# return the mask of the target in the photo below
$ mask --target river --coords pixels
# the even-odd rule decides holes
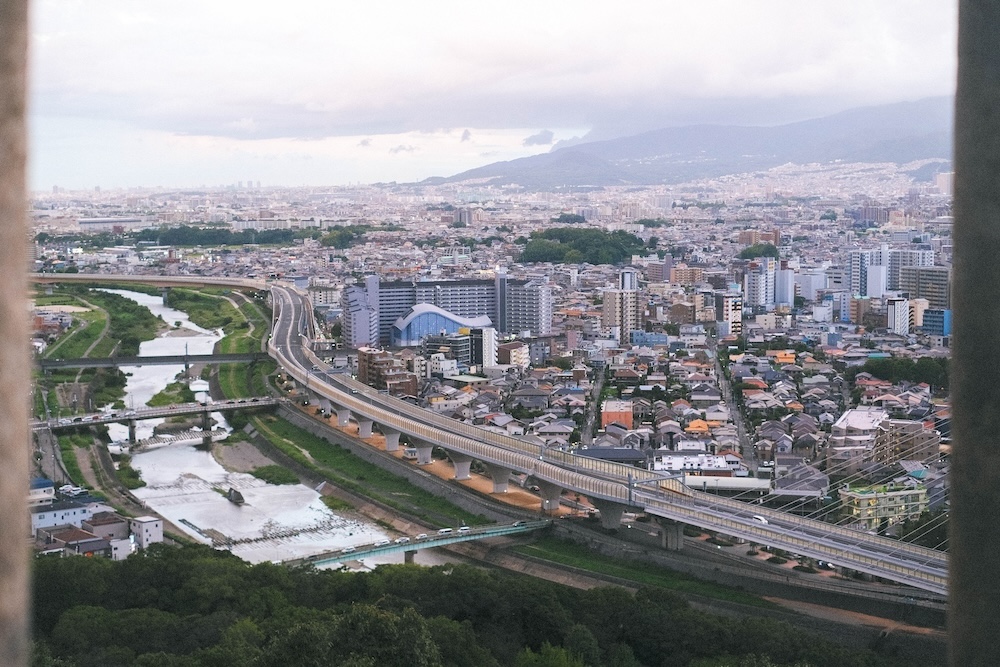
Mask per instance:
[[[316,491],[303,485],[270,485],[249,474],[229,472],[220,465],[210,453],[188,445],[170,445],[134,454],[132,463],[148,486],[133,491],[137,497],[196,541],[211,545],[210,535],[224,536],[232,541],[231,552],[250,562],[278,561],[304,557],[349,546],[359,546],[390,537],[377,525],[338,514],[327,508]],[[141,343],[139,356],[211,353],[223,332],[205,330],[190,322],[186,313],[164,306],[160,297],[124,290],[108,290],[144,305],[173,327],[158,338]],[[127,376],[125,404],[130,408],[140,407],[183,372],[183,366],[165,366],[122,367]],[[429,551],[418,552],[417,562],[423,564],[443,563],[447,560]],[[233,487],[244,496],[245,504],[238,506],[226,500],[221,493]],[[400,553],[361,562],[362,567],[404,560]],[[139,423],[136,436],[140,439],[150,436],[158,419]],[[127,427],[113,424],[109,429],[112,440],[127,440]],[[218,427],[229,429],[221,414],[213,412]],[[207,391],[207,383],[199,380],[192,384],[193,389]]]

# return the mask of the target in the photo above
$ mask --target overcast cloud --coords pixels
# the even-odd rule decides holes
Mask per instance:
[[[35,3],[32,56],[33,186],[219,184],[251,179],[271,184],[326,184],[378,180],[414,180],[479,166],[485,153],[504,160],[549,150],[549,143],[587,134],[597,139],[690,122],[774,124],[849,108],[952,93],[954,85],[956,14],[954,3],[937,0],[813,3],[788,0],[600,3],[596,2],[448,2],[210,1],[43,0]]]

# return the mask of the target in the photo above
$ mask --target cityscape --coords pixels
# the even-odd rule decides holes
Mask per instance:
[[[30,35],[26,237],[31,368],[27,500],[18,508],[31,554],[30,665],[40,667],[273,665],[557,667],[885,667],[947,664],[953,634],[965,486],[963,398],[966,305],[962,231],[961,106],[955,100],[955,12],[935,5],[807,8],[770,0],[753,11],[729,0],[711,0],[711,8],[514,6],[488,13],[445,2],[434,8],[332,8],[294,0],[284,13],[256,7],[84,7],[41,2]]]
[[[498,524],[537,530],[539,512],[563,525],[660,545],[667,553],[709,548],[731,552],[727,565],[766,579],[786,572],[805,588],[837,581],[846,591],[941,611],[945,584],[863,568],[762,535],[792,516],[865,538],[908,544],[923,559],[947,552],[951,218],[952,175],[944,162],[791,166],[671,187],[610,189],[560,194],[474,184],[266,188],[249,181],[213,190],[62,191],[33,197],[36,348],[42,369],[35,400],[39,430],[38,468],[53,482],[36,481],[33,531],[42,551],[125,557],[155,540],[178,536],[226,549],[253,561],[374,564],[394,553],[420,563],[423,549],[494,535],[471,520],[384,531],[355,517],[323,516],[312,503],[309,517],[282,524],[263,499],[268,477],[208,472],[191,462],[179,482],[155,468],[171,469],[162,452],[182,448],[219,460],[229,473],[279,468],[286,458],[247,446],[266,431],[277,393],[282,420],[308,420],[411,468],[423,468],[476,496],[498,499]],[[454,447],[351,409],[349,399],[370,391],[393,413],[415,408],[432,425],[444,420],[554,465],[606,467],[625,480],[630,502],[618,503]],[[85,329],[105,323],[78,313],[115,312],[115,294],[151,303],[199,313],[200,333],[222,332],[197,350],[198,332],[167,324],[176,346],[156,398],[129,389],[152,369],[119,341],[87,338]],[[636,510],[647,487],[632,482],[676,484],[747,508],[725,510],[745,524],[725,531]],[[259,378],[223,382],[239,365],[212,366],[230,351],[244,354]],[[131,520],[95,502],[94,491],[149,512]],[[262,533],[224,517],[226,505],[261,513]],[[262,330],[238,343],[228,327],[251,306],[258,311],[247,323]],[[151,431],[147,417],[174,414],[140,406],[178,403],[177,416]],[[254,436],[231,446],[218,441],[240,426]],[[203,302],[214,300],[238,306],[223,320]],[[290,317],[277,287],[303,309]],[[94,421],[101,438],[79,450]],[[79,358],[101,356],[113,358],[109,369]],[[148,283],[144,295],[128,291],[133,281]],[[922,169],[931,176],[917,182],[906,174]],[[312,350],[297,361],[289,349]]]

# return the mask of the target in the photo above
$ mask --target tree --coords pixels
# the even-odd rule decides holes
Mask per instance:
[[[768,257],[779,258],[779,251],[772,243],[758,243],[743,249],[738,255],[740,259],[753,259],[761,257]]]
[[[838,217],[837,213],[833,209],[829,209],[818,218],[821,220],[837,221]]]
[[[552,218],[551,221],[561,224],[581,224],[585,222],[584,216],[576,214],[562,213],[555,218]]]
[[[562,647],[556,647],[548,643],[544,643],[537,654],[529,648],[525,648],[519,653],[515,662],[515,667],[586,667],[584,663]]]
[[[563,644],[572,657],[579,660],[587,667],[601,667],[602,663],[600,645],[592,632],[584,625],[576,622],[570,629]]]

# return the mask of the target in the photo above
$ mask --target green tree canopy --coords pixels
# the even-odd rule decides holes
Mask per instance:
[[[743,249],[739,254],[739,259],[753,259],[761,257],[768,257],[779,258],[779,251],[773,244],[767,243],[758,243]]]
[[[525,247],[520,258],[523,263],[544,262],[565,263],[620,264],[631,258],[632,255],[643,251],[645,246],[642,240],[635,236],[619,230],[609,233],[602,230],[560,227],[532,233]]]

